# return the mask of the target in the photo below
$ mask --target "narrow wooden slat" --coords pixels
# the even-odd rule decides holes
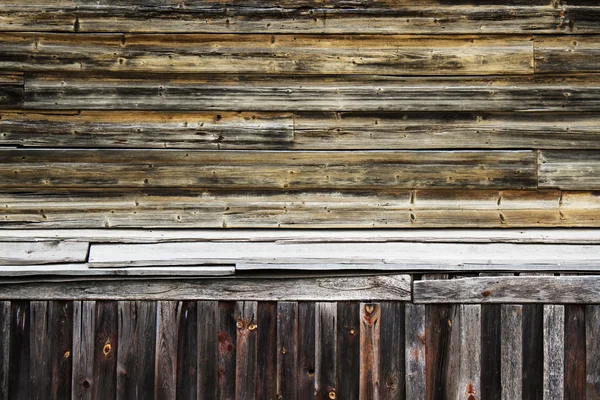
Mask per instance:
[[[0,188],[88,188],[92,187],[123,188],[154,188],[163,187],[178,188],[279,190],[292,189],[304,190],[339,189],[447,188],[469,187],[515,189],[533,188],[537,185],[536,170],[536,153],[525,150],[520,151],[382,152],[329,152],[325,154],[313,152],[261,152],[158,150],[48,150],[36,149],[0,150]],[[53,163],[53,168],[47,168],[48,163]]]
[[[586,359],[586,318],[584,305],[565,305],[564,350],[565,355],[564,366],[565,372],[564,381],[565,391],[564,396],[565,400],[586,399],[586,363],[582,361]]]
[[[381,398],[381,388],[382,380],[380,368],[381,338],[381,306],[377,303],[361,303],[360,326],[360,350],[361,354],[360,361],[360,399],[364,400]]]
[[[381,312],[380,321],[380,352],[379,356],[380,364],[380,397],[383,399],[404,399],[406,390],[405,337],[405,304],[398,302],[382,302],[380,305]]]
[[[118,333],[117,368],[117,399],[128,399],[132,398],[145,399],[154,399],[155,379],[154,371],[155,363],[156,334],[157,303],[145,301],[120,301],[118,305],[119,320]]]
[[[0,144],[30,147],[63,147],[72,148],[81,147],[150,148],[229,149],[284,149],[291,148],[294,137],[293,128],[293,115],[289,113],[211,112],[184,113],[176,112],[96,112],[92,111],[76,114],[0,113]]]
[[[31,320],[31,311],[30,302],[26,301],[11,301],[11,308],[10,352],[9,357],[9,383],[8,390],[9,394],[8,398],[20,398],[27,399],[32,393],[30,382],[33,371],[30,365],[30,358],[33,345],[30,334]]]
[[[372,367],[372,361],[376,360],[378,355],[373,354],[373,347],[368,361],[364,360],[366,349],[361,344],[362,337],[361,333],[363,322],[363,317],[362,310],[365,308],[360,303],[352,302],[337,302],[337,355],[337,379],[338,385],[336,393],[338,398],[350,400],[358,400],[361,395],[361,388],[363,376],[360,371]],[[311,390],[314,392],[314,382]]]
[[[28,76],[25,86],[25,108],[39,110],[77,109],[84,110],[176,110],[181,111],[200,110],[231,111],[248,110],[263,111],[381,111],[422,112],[426,111],[445,112],[457,111],[488,112],[525,111],[597,111],[600,107],[600,80],[594,75],[572,77],[556,76],[513,77],[509,79],[468,77],[421,78],[371,76],[366,83],[363,77],[287,77],[275,80],[267,76],[194,75],[183,77],[164,76],[159,79],[100,77],[73,73],[68,76]]]
[[[257,371],[256,394],[257,400],[266,400],[276,398],[277,392],[277,379],[273,378],[277,376],[277,360],[278,356],[277,345],[277,302],[258,302],[257,323]]]
[[[600,46],[595,38],[583,36],[555,37],[547,36],[540,36],[535,38],[534,44],[535,60],[535,69],[537,73],[599,72],[598,64],[600,60]]]
[[[543,341],[544,349],[544,399],[564,399],[564,375],[565,371],[564,367],[565,355],[564,349],[565,337],[564,333],[565,325],[565,305],[544,305],[544,337]]]
[[[220,362],[219,356],[221,351],[224,350],[221,346],[228,346],[225,341],[227,333],[224,330],[221,336],[220,319],[220,309],[217,301],[201,301],[197,303],[198,315],[198,335],[197,339],[198,347],[198,371],[197,378],[198,400],[211,400],[217,398],[218,381],[221,379],[222,372],[219,368]]]
[[[178,350],[177,348],[178,340],[178,317],[181,311],[181,303],[174,301],[158,301],[156,305],[157,310],[156,315],[156,341],[155,354],[154,377],[154,400],[176,398]]]
[[[501,400],[518,400],[522,399],[523,389],[523,358],[524,354],[523,345],[523,306],[519,305],[502,304],[501,306],[501,335],[500,339],[501,351]]]
[[[297,400],[314,400],[315,390],[316,346],[315,342],[316,338],[315,325],[316,327],[315,302],[300,302],[298,305],[298,374],[297,383],[298,387],[297,396]]]
[[[337,398],[337,378],[336,374],[337,366],[337,351],[336,347],[337,327],[337,303],[330,303],[318,302],[315,306],[315,377],[315,400],[321,400]]]
[[[479,397],[491,400],[501,400],[502,388],[502,348],[502,305],[495,304],[491,305],[486,304],[481,306],[481,391]]]
[[[9,394],[10,359],[11,343],[11,302],[7,301],[1,301],[0,304],[0,399],[9,399]]]
[[[585,360],[586,380],[586,394],[585,399],[592,400],[600,399],[600,305],[585,305],[585,336],[586,340],[585,344],[586,354]],[[580,363],[584,360],[578,360]]]
[[[470,400],[474,399],[482,394],[481,387],[481,305],[460,305],[460,365],[458,381],[458,394],[457,398],[466,398]]]
[[[237,358],[236,337],[236,321],[235,310],[236,304],[233,302],[228,302],[220,301],[218,305],[218,310],[219,314],[218,319],[219,323],[217,357],[217,399],[226,400],[235,398],[236,390],[236,362]]]
[[[7,265],[28,265],[45,264],[69,262],[85,262],[87,258],[88,244],[84,242],[80,243],[72,242],[60,242],[35,243],[0,242],[0,266]]]
[[[525,304],[522,310],[522,355],[522,399],[542,400],[544,392],[544,306],[541,304]]]
[[[71,399],[91,400],[95,389],[92,385],[94,381],[94,357],[95,319],[96,301],[73,301],[73,336],[72,341],[73,345],[72,360],[73,371],[72,376],[72,388]]]
[[[297,398],[297,382],[298,360],[298,330],[299,326],[298,311],[298,303],[294,302],[277,302],[277,370],[276,374],[277,392],[277,398],[288,400]]]
[[[446,392],[447,381],[447,371],[444,367],[448,362],[450,332],[452,328],[450,321],[451,314],[450,313],[451,309],[449,305],[434,304],[426,307],[425,324],[425,356],[426,378],[425,386],[426,390],[425,395],[425,399],[430,400],[441,398],[451,395]]]
[[[235,266],[174,266],[159,267],[150,269],[146,268],[90,268],[88,264],[59,264],[37,265],[29,265],[25,268],[18,265],[0,266],[0,276],[5,277],[24,277],[33,276],[37,277],[46,276],[81,277],[107,279],[120,279],[125,276],[134,277],[179,277],[226,276],[235,274]]]
[[[405,304],[405,343],[406,399],[423,400],[426,398],[426,383],[427,379],[426,372],[426,343],[427,337],[425,323],[426,310],[425,305]],[[390,397],[399,399],[403,396]]]
[[[177,359],[176,382],[176,398],[183,400],[195,400],[199,398],[199,394],[198,381],[199,377],[198,368],[198,311],[197,302],[191,301],[183,301],[178,309],[177,322]]]
[[[501,277],[469,278],[445,281],[415,281],[414,286],[413,300],[418,303],[541,303],[545,302],[568,303],[599,303],[600,278],[596,276],[521,276],[519,277]]]
[[[118,326],[119,328],[119,315],[117,302],[113,301],[97,301],[95,306],[93,367],[94,375],[92,385],[93,394],[92,399],[115,398],[117,394],[117,368],[119,341]]]
[[[600,188],[600,180],[598,172],[600,169],[600,157],[597,151],[581,150],[545,150],[539,152],[540,165],[539,172],[539,186],[547,188],[554,187],[569,190],[587,190]]]
[[[235,399],[248,400],[256,399],[257,377],[257,354],[259,350],[257,344],[257,330],[259,321],[258,318],[258,302],[254,301],[247,301],[243,302],[237,302],[235,311],[237,332],[236,339],[236,366],[235,389]]]

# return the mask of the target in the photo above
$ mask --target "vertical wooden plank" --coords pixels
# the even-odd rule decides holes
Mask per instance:
[[[560,400],[564,399],[564,338],[565,316],[565,309],[563,305],[544,305],[544,335],[543,339],[544,353],[544,399],[549,400]]]
[[[316,363],[315,358],[315,302],[300,302],[298,305],[298,394],[298,400],[314,400],[315,392],[315,368]]]
[[[176,389],[177,353],[178,323],[177,318],[180,311],[181,303],[174,301],[157,301],[156,331],[156,339],[154,377],[155,385],[154,400],[169,399],[175,399],[176,395]]]
[[[259,350],[257,356],[257,373],[256,396],[257,400],[266,400],[275,399],[277,395],[277,380],[272,378],[277,376],[277,302],[258,302],[258,310],[257,347]]]
[[[315,305],[315,357],[316,361],[315,370],[315,380],[316,400],[334,399],[337,398],[336,366],[337,362],[336,358],[337,316],[337,304],[330,302],[317,302]]]
[[[522,373],[522,398],[529,400],[541,400],[543,393],[543,358],[544,352],[543,348],[544,344],[543,333],[543,305],[539,304],[527,304],[523,305],[522,326],[523,327],[522,334],[523,366]]]
[[[520,305],[501,305],[501,333],[500,337],[501,347],[501,377],[502,385],[501,396],[502,400],[521,400],[523,391],[522,385],[523,365],[523,338],[522,334],[523,330],[523,307]]]
[[[30,396],[30,390],[31,386],[30,381],[31,376],[30,365],[30,330],[31,316],[30,303],[25,301],[13,301],[11,304],[11,320],[10,343],[9,368],[9,399],[28,399]]]
[[[425,358],[426,350],[425,309],[425,305],[406,304],[405,309],[405,335],[406,395],[405,399],[416,400],[425,400],[426,390],[425,384],[426,380],[426,363]]]
[[[481,305],[474,305],[466,304],[460,306],[460,362],[457,399],[462,399],[473,400],[482,399],[481,394]]]
[[[219,322],[218,345],[218,350],[217,354],[218,360],[217,398],[221,400],[231,400],[235,398],[236,384],[235,386],[236,370],[236,333],[235,302],[219,302]]]
[[[73,325],[73,302],[69,301],[55,301],[50,303],[50,323],[53,351],[52,363],[51,365],[52,373],[51,390],[52,398],[70,398],[72,387],[72,377]]]
[[[236,326],[237,330],[236,343],[236,400],[252,400],[256,398],[257,353],[257,329],[259,321],[257,320],[258,310],[258,302],[254,301],[240,301],[236,303]]]
[[[117,364],[117,399],[153,399],[155,383],[154,379],[156,332],[156,325],[157,303],[153,301],[120,301],[118,305],[119,313]]]
[[[73,303],[73,346],[72,399],[91,400],[93,397],[92,385],[94,380],[94,358],[95,306],[95,301],[77,301]]]
[[[481,315],[482,325],[481,336],[482,344],[481,351],[482,355],[481,364],[481,398],[489,400],[501,400],[501,389],[502,385],[501,376],[501,305],[497,304],[485,304],[481,306]]]
[[[360,400],[378,400],[380,396],[380,329],[381,309],[379,304],[375,303],[361,303],[360,338],[360,349],[361,353],[360,364]]]
[[[219,304],[215,301],[201,301],[197,303],[198,313],[198,337],[197,341],[198,349],[198,378],[197,383],[199,400],[212,400],[217,398],[217,394],[218,382],[221,378],[218,351],[221,348],[220,322]]]
[[[11,308],[11,303],[8,301],[0,301],[0,400],[9,400],[9,373],[10,351],[10,340]]]
[[[338,398],[352,400],[359,399],[360,385],[361,354],[365,354],[361,350],[360,331],[361,333],[361,316],[360,311],[362,307],[358,302],[339,302],[337,306],[337,378],[338,382],[337,393]]]
[[[197,321],[198,317],[197,302],[193,301],[184,301],[178,309],[177,322],[177,367],[176,398],[179,400],[196,400],[198,397],[198,328]]]
[[[572,400],[585,399],[586,393],[586,363],[582,362],[586,357],[586,338],[585,309],[585,305],[565,305],[565,400]]]
[[[95,329],[94,338],[93,369],[94,373],[92,386],[93,398],[95,400],[107,399],[116,397],[117,385],[117,361],[118,339],[118,315],[119,317],[117,302],[113,301],[97,301],[95,305],[95,318],[94,323]]]
[[[277,364],[277,398],[283,400],[296,399],[297,391],[298,351],[298,302],[278,302],[277,307],[277,351],[278,355]]]
[[[49,313],[48,306],[49,302],[45,301],[32,301],[30,304],[30,327],[31,331],[30,338],[31,342],[30,355],[31,377],[31,397],[34,399],[48,399],[51,388],[51,372],[50,368],[51,356],[49,353],[50,348],[48,326]]]
[[[380,319],[380,398],[384,399],[404,399],[406,378],[405,380],[405,305],[401,302],[394,301],[380,303],[381,312]]]
[[[586,400],[596,400],[600,399],[600,305],[587,305],[585,309],[586,343]]]

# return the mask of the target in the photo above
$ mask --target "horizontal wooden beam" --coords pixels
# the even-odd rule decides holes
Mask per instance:
[[[600,188],[600,152],[592,150],[544,150],[539,152],[539,186],[545,188],[559,188],[569,190],[591,190]]]
[[[382,300],[409,301],[411,297],[411,278],[407,275],[380,275],[376,276],[304,278],[284,278],[260,279],[236,278],[185,280],[96,280],[88,281],[35,283],[2,281],[0,285],[0,299],[53,300],[205,300],[234,301],[244,300],[267,301],[295,300],[300,301],[375,301]]]
[[[419,281],[414,282],[414,302],[419,303],[578,303],[583,304],[600,303],[600,276],[521,276],[517,277],[496,277],[468,278],[445,280]]]
[[[85,242],[79,242],[51,241],[49,242],[0,242],[0,266],[9,265],[22,266],[26,265],[47,264],[73,262],[85,262],[87,259],[89,244]]]
[[[570,73],[595,72],[600,72],[600,44],[595,36],[571,36],[567,37],[545,36],[536,37],[534,44],[535,56],[535,69],[536,73],[555,73],[559,72]]]
[[[234,275],[235,271],[235,266],[231,265],[191,266],[178,266],[172,265],[167,267],[139,268],[92,268],[87,264],[54,264],[50,265],[29,265],[25,266],[5,265],[0,266],[0,277],[46,277],[50,280],[59,277],[66,279],[70,277],[89,278],[120,279],[124,277],[160,277],[165,280],[171,277],[186,277],[188,278],[210,276],[219,276]]]
[[[13,75],[0,72],[0,109],[19,109],[23,108],[24,100],[24,79],[23,75],[19,75],[17,74]]]

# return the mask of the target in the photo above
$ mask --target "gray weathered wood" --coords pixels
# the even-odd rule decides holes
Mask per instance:
[[[276,386],[277,398],[289,400],[293,400],[297,398],[297,394],[299,357],[299,329],[300,325],[299,316],[299,304],[296,302],[277,302],[277,341]]]
[[[563,73],[572,72],[600,72],[599,61],[600,63],[600,46],[596,37],[576,36],[563,37],[549,36],[540,36],[535,38],[534,44],[535,58],[535,67],[536,73],[555,73],[559,72]]]
[[[337,343],[336,339],[337,335],[337,304],[329,302],[318,302],[315,306],[315,399],[331,399],[337,397]]]
[[[205,266],[172,266],[148,268],[141,267],[125,268],[90,268],[88,264],[51,264],[49,265],[30,265],[26,266],[14,265],[0,266],[0,277],[48,276],[79,277],[94,277],[98,278],[102,277],[113,278],[132,276],[140,277],[144,276],[148,277],[152,276],[157,277],[181,277],[226,276],[235,274],[235,267],[225,265],[221,266],[217,265]]]
[[[92,388],[94,381],[94,353],[95,315],[96,301],[75,301],[73,304],[73,348],[72,355],[73,359],[72,364],[73,369],[72,378],[72,399],[83,400],[92,400],[95,387]]]
[[[522,305],[517,305],[503,304],[501,307],[501,372],[502,390],[501,392],[502,400],[520,400],[522,397],[523,340],[522,342]]]
[[[586,349],[586,358],[585,362],[586,376],[586,400],[595,400],[600,398],[600,305],[587,305],[585,309]],[[578,361],[583,363],[583,360]]]
[[[11,305],[10,301],[1,301],[0,304],[0,399],[6,400],[9,399],[9,385],[10,363],[10,351],[11,343],[10,339],[11,335]]]
[[[23,75],[9,75],[0,73],[0,109],[13,110],[17,110],[22,108],[24,104],[24,79]]]
[[[559,400],[564,399],[564,343],[565,309],[563,305],[544,305],[544,399],[549,400]]]
[[[406,304],[405,309],[405,331],[406,393],[406,399],[424,400],[426,392],[425,385],[426,380],[425,357],[425,305]]]
[[[174,399],[176,396],[177,371],[178,317],[181,310],[182,303],[175,301],[157,301],[156,330],[156,339],[154,377],[155,386],[154,397],[155,400],[168,399]]]
[[[257,355],[260,350],[257,346],[257,330],[259,321],[258,318],[258,302],[254,301],[236,302],[236,325],[237,329],[236,344],[236,372],[235,387],[236,399],[243,400],[256,400],[257,370],[262,367],[257,365]]]
[[[557,188],[569,190],[592,190],[600,188],[600,155],[598,151],[584,150],[544,150],[539,152],[539,186],[546,188]]]
[[[58,242],[40,242],[24,243],[14,242],[0,242],[0,266],[9,265],[29,265],[74,262],[85,262],[87,259],[88,247],[88,243],[82,242],[78,243],[72,242]]]
[[[563,303],[576,303],[587,304],[600,302],[600,276],[521,276],[517,277],[483,277],[436,281],[418,281],[414,282],[413,300],[417,303],[542,303],[546,302]]]
[[[460,305],[460,350],[459,361],[457,400],[466,398],[468,399],[477,398],[481,392],[481,382],[480,378],[481,374],[481,305]]]
[[[233,279],[167,280],[150,280],[141,282],[137,280],[103,281],[88,281],[53,283],[0,282],[0,299],[31,299],[48,300],[52,299],[77,300],[207,300],[218,299],[224,301],[256,300],[341,301],[395,300],[402,301],[410,300],[411,283],[409,275],[380,275],[374,276],[265,279],[237,278]]]
[[[198,314],[198,337],[197,335],[198,351],[197,385],[198,391],[198,400],[212,400],[216,399],[217,393],[217,384],[219,375],[218,366],[217,344],[219,339],[219,334],[218,301],[200,301],[197,308]]]

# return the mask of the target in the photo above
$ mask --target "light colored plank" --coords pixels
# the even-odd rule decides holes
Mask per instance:
[[[463,304],[459,306],[460,323],[459,327],[460,333],[460,346],[458,380],[458,387],[456,399],[466,399],[476,398],[481,392],[481,332],[481,305],[465,305]]]
[[[57,242],[33,242],[29,243],[23,242],[0,242],[0,266],[11,265],[29,265],[58,263],[79,262],[87,261],[88,243],[84,242]]]
[[[303,301],[350,301],[389,300],[406,301],[410,300],[411,282],[409,275],[381,275],[369,276],[306,278],[256,279],[238,278],[232,279],[166,280],[149,280],[142,282],[135,280],[103,281],[105,280],[53,283],[0,282],[0,299],[30,299],[47,300],[54,299],[77,300],[209,300],[217,298],[223,301],[239,301],[243,300],[266,301],[292,300]]]
[[[414,282],[413,300],[417,303],[545,303],[549,302],[560,303],[575,303],[586,304],[600,302],[600,276],[521,276],[517,277],[502,277],[468,278],[452,280],[434,281],[418,281]]]
[[[520,400],[522,396],[523,353],[522,322],[523,305],[515,305],[503,304],[501,307],[501,376],[502,388],[501,392],[502,400]]]
[[[181,302],[173,301],[157,301],[156,324],[156,338],[154,375],[154,399],[156,400],[176,398],[177,370],[178,320],[178,316],[181,309]]]
[[[586,343],[586,362],[586,400],[596,400],[600,398],[600,305],[587,305],[585,309]],[[583,360],[578,361],[583,363]]]
[[[544,305],[544,399],[549,400],[559,400],[564,399],[564,347],[565,307],[562,305]]]
[[[543,188],[559,188],[569,190],[591,190],[600,188],[600,154],[598,151],[586,150],[544,150],[539,152],[539,186]]]
[[[94,350],[95,346],[94,342],[95,338],[95,313],[96,301],[75,301],[73,304],[73,339],[72,366],[73,370],[72,377],[72,399],[83,400],[92,400],[94,391],[92,387],[94,380]]]
[[[13,266],[0,266],[0,276],[7,277],[43,276],[82,277],[124,277],[128,276],[139,277],[143,276],[178,277],[226,276],[235,274],[235,268],[233,265],[227,266],[172,266],[152,268],[129,268],[125,269],[121,268],[90,268],[88,264],[53,264],[51,265],[29,265],[25,268],[19,265]]]
[[[10,189],[59,188],[175,188],[285,190],[436,188],[495,188],[510,189],[535,188],[537,184],[537,154],[531,151],[425,151],[421,152],[401,151],[294,152],[280,151],[207,151],[114,149],[73,150],[34,149],[0,150],[0,188]]]
[[[405,304],[405,335],[406,391],[406,398],[416,400],[425,400],[426,389],[425,386],[426,379],[425,356],[426,349],[425,348],[425,305]]]

